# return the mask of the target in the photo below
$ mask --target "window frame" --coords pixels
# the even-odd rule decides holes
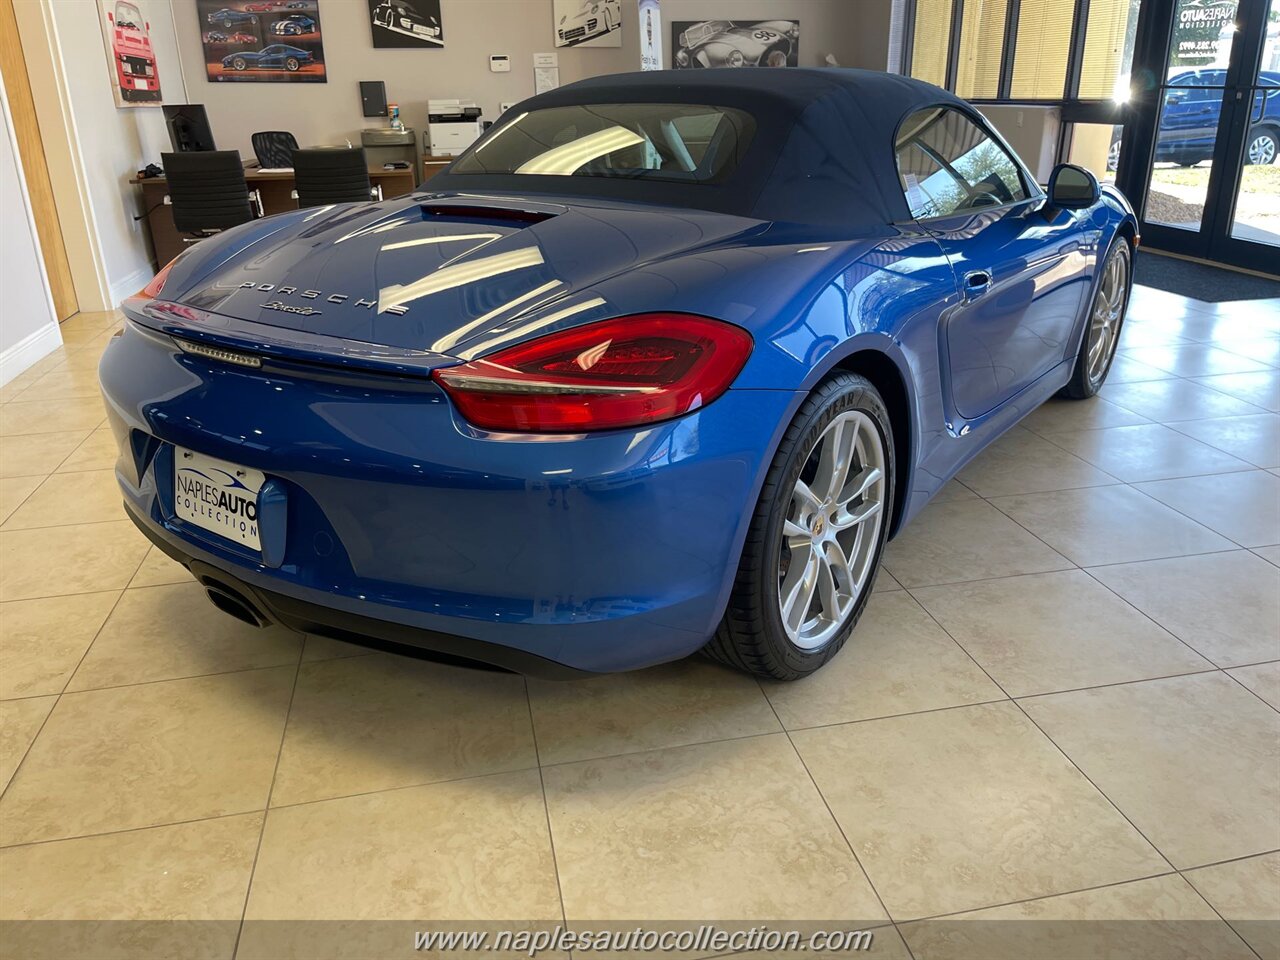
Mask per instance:
[[[975,110],[952,102],[937,101],[912,110],[900,119],[893,132],[890,146],[893,156],[894,167],[909,213],[911,209],[911,202],[907,197],[898,163],[898,146],[902,127],[913,117],[920,113],[936,109],[958,113],[971,123],[1003,152],[1012,164],[1020,179],[1025,197],[1006,203],[949,212],[927,217],[917,217],[912,212],[907,222],[920,224],[960,217],[966,217],[993,212],[1003,212],[1025,204],[1043,202],[1045,193],[1018,155],[983,116]],[[948,169],[950,165],[942,160],[939,166],[943,169]]]
[[[1069,40],[1066,73],[1061,97],[1051,98],[1011,97],[1013,73],[1022,0],[1007,0],[999,77],[996,97],[971,99],[975,103],[1007,103],[1012,102],[1042,105],[1070,105],[1082,107],[1094,116],[1102,109],[1111,109],[1117,117],[1121,108],[1108,98],[1083,98],[1079,96],[1090,7],[1090,0],[1073,0],[1073,17]],[[944,88],[951,92],[955,92],[965,0],[953,0],[952,5]],[[900,73],[905,76],[912,76],[912,51],[918,4],[919,0],[900,0],[903,20],[902,47],[899,56]]]
[[[735,174],[744,156],[750,149],[759,129],[755,115],[745,108],[713,103],[688,103],[673,101],[632,101],[620,100],[546,106],[524,112],[492,130],[492,136],[463,152],[453,166],[453,172],[463,176],[542,176],[559,179],[621,180],[651,184],[675,184],[705,188],[721,186]],[[676,111],[700,109],[707,113],[687,113],[665,118],[660,116],[648,117],[643,125],[637,120],[637,131],[643,140],[622,145],[585,161],[571,172],[525,170],[529,164],[579,140],[577,137],[530,157],[516,169],[464,169],[468,163],[475,163],[479,151],[522,123],[526,118],[540,114],[580,112],[623,129],[622,122],[608,116],[608,111],[631,108],[672,109]],[[677,177],[663,168],[628,168],[628,173],[583,173],[577,172],[590,163],[636,147],[649,146],[666,158],[670,151],[679,159],[679,154],[664,128],[667,124],[694,168]],[[719,168],[700,176],[707,154],[707,150],[695,161],[684,137],[675,126],[676,120],[713,115],[717,118],[710,140],[714,138],[726,120],[733,128],[734,137],[732,154],[721,161]]]

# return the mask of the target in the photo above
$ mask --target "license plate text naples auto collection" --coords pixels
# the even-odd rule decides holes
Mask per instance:
[[[126,322],[101,359],[100,378],[119,452],[116,471],[128,515],[163,552],[185,564],[226,614],[426,656],[460,657],[547,677],[636,669],[700,652],[759,675],[792,680],[816,671],[854,637],[886,544],[966,462],[1051,396],[1091,397],[1105,380],[1124,322],[1138,232],[1128,201],[1079,167],[1060,165],[1044,188],[976,110],[947,92],[910,78],[855,70],[750,69],[613,75],[574,83],[511,107],[475,145],[413,195],[383,202],[312,207],[254,221],[196,242],[123,306]]]

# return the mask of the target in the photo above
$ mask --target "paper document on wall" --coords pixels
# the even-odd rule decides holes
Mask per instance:
[[[541,94],[559,87],[559,67],[535,67],[535,94]]]

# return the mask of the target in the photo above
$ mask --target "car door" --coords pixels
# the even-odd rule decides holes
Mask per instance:
[[[948,107],[924,109],[908,117],[901,127],[896,145],[899,174],[914,219],[940,243],[954,270],[960,293],[959,302],[943,314],[940,342],[951,401],[959,415],[969,420],[991,411],[1069,357],[1088,278],[1088,217],[1048,208],[1043,194],[1021,165],[978,117]]]
[[[1251,124],[1266,120],[1273,125],[1280,123],[1280,75],[1264,73],[1260,73],[1257,81],[1259,88],[1255,93],[1254,106],[1251,116]]]

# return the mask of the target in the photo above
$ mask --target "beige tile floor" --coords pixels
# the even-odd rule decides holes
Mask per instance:
[[[888,550],[877,590],[849,647],[824,672],[800,684],[761,683],[697,658],[639,673],[557,684],[406,660],[280,630],[254,631],[210,609],[193,582],[122,520],[93,366],[116,321],[112,315],[80,315],[63,325],[67,345],[0,390],[0,866],[0,919],[74,920],[51,948],[36,924],[7,928],[22,952],[116,956],[412,955],[400,933],[373,946],[369,927],[341,926],[310,934],[266,921],[319,919],[593,924],[608,921],[824,922],[877,927],[876,956],[925,958],[1087,956],[1103,935],[1112,957],[1280,957],[1280,301],[1207,305],[1139,287],[1116,367],[1100,399],[1049,403],[965,469]],[[152,921],[143,927],[92,925],[99,920]]]

